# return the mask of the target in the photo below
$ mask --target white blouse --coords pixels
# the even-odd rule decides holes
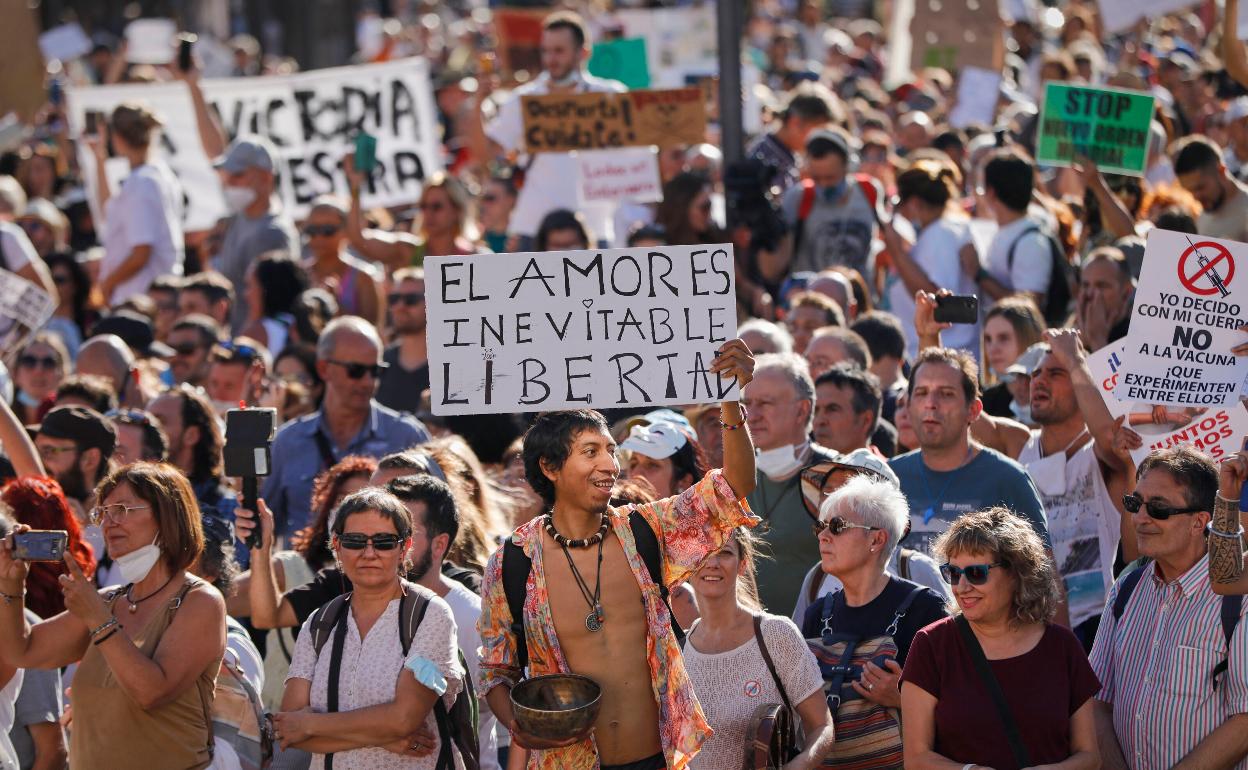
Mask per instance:
[[[382,704],[394,700],[399,675],[403,671],[405,660],[401,646],[398,615],[400,598],[391,601],[365,638],[361,639],[353,614],[349,611],[339,679],[339,711],[343,712]],[[448,709],[462,688],[465,674],[457,657],[457,629],[450,607],[444,600],[430,592],[429,605],[413,640],[407,659],[433,665],[446,681],[446,690],[442,695]],[[319,658],[313,649],[311,627],[313,615],[302,627],[286,680],[303,679],[311,682],[310,705],[313,711],[323,713],[327,710],[329,669],[333,640],[326,641]],[[431,711],[424,723],[439,744],[430,754],[420,758],[406,757],[375,746],[334,754],[334,770],[434,770],[440,748],[435,718]],[[324,768],[324,755],[313,755],[312,770]],[[456,755],[456,766],[463,767]]]

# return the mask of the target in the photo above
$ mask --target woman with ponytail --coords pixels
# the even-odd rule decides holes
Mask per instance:
[[[923,159],[916,161],[897,177],[897,196],[893,220],[883,227],[882,232],[892,265],[887,292],[891,312],[902,318],[912,318],[915,309],[914,296],[919,291],[938,293],[943,289],[956,294],[976,294],[975,283],[962,271],[959,253],[964,248],[974,249],[968,219],[959,206],[960,175],[951,162]],[[945,345],[977,354],[979,339],[979,324],[959,324],[942,333]],[[914,327],[907,328],[908,357],[918,354],[918,340]],[[914,232],[913,243],[894,226],[899,215],[908,221]]]

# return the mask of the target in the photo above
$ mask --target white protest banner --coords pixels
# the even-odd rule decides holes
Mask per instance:
[[[377,169],[364,186],[362,200],[365,207],[401,205],[417,200],[425,178],[442,169],[438,127],[426,61],[414,58],[383,63],[311,71],[287,76],[213,79],[200,82],[206,99],[218,113],[229,137],[254,133],[267,137],[278,151],[278,192],[291,216],[303,217],[311,200],[321,194],[346,194],[349,186],[339,166],[342,157],[350,150],[355,134],[362,130],[377,137]],[[162,138],[164,156],[181,180],[189,200],[186,230],[205,230],[226,213],[217,176],[203,150],[188,89],[179,83],[85,87],[68,89],[71,132],[80,137],[88,109],[108,114],[123,101],[141,101],[151,106],[166,123]],[[94,160],[82,153],[81,160],[88,182],[93,184]]]
[[[151,108],[164,123],[156,155],[169,165],[180,181],[187,201],[183,223],[184,229],[189,232],[211,229],[216,221],[227,214],[222,196],[219,177],[204,152],[190,94],[182,82],[67,88],[67,116],[72,137],[82,137],[88,112],[99,112],[107,117],[123,102],[140,102]],[[103,232],[104,212],[97,210],[96,159],[85,142],[78,142],[78,160],[89,194],[88,198],[99,232]]]
[[[1140,434],[1144,445],[1132,452],[1132,460],[1138,464],[1152,451],[1190,443],[1216,460],[1237,452],[1243,436],[1248,435],[1248,413],[1239,402],[1216,408],[1194,407],[1177,408],[1143,403],[1122,402],[1115,394],[1123,374],[1126,343],[1109,345],[1088,356],[1088,365],[1109,412],[1116,418],[1127,414],[1125,424]]]
[[[627,147],[619,149],[579,151],[574,153],[578,171],[578,199],[580,203],[617,202],[628,200],[640,203],[656,202],[662,200],[662,186],[658,169],[657,149],[653,147]]]
[[[93,44],[80,25],[75,22],[54,27],[41,34],[39,38],[39,45],[45,59],[50,60],[70,61],[85,55],[92,51]]]
[[[0,269],[0,351],[5,351],[7,355],[14,355],[17,351],[34,332],[42,327],[52,315],[57,302],[44,290],[11,272]]]
[[[990,126],[995,123],[996,108],[1000,98],[1001,72],[982,69],[978,67],[967,66],[962,69],[958,78],[958,87],[955,105],[949,116],[950,124],[957,128],[964,128],[974,124]]]
[[[437,415],[522,412],[569,408],[611,408],[623,406],[710,403],[739,397],[737,384],[709,372],[717,348],[737,335],[732,245],[696,246],[440,257],[425,259],[432,410]]]
[[[1195,4],[1190,0],[1099,0],[1098,4],[1106,33],[1114,33],[1124,31],[1130,28],[1141,19],[1155,19],[1174,12],[1192,8]]]
[[[688,86],[692,77],[712,75],[719,72],[717,32],[714,2],[696,6],[617,10],[613,15],[622,27],[624,38],[645,38],[649,73],[651,77],[651,88],[674,88]]]
[[[1155,229],[1149,234],[1123,358],[1124,367],[1116,395],[1123,401],[1182,407],[1216,407],[1236,402],[1248,367],[1248,360],[1230,354],[1231,348],[1245,339],[1238,330],[1246,322],[1241,300],[1248,299],[1248,263],[1248,244]]]
[[[168,64],[173,60],[175,52],[175,39],[177,32],[177,23],[171,19],[155,18],[140,18],[129,23],[125,31],[126,45],[125,53],[127,62],[139,64]]]

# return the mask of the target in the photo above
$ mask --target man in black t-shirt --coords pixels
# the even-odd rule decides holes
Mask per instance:
[[[399,412],[418,413],[421,409],[422,393],[430,386],[427,356],[425,284],[423,268],[403,268],[393,274],[393,289],[387,297],[396,341],[384,351],[383,359],[389,366],[381,374],[376,398],[378,402]]]

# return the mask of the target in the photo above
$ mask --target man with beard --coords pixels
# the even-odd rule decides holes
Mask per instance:
[[[1174,170],[1180,185],[1193,195],[1204,209],[1197,222],[1198,232],[1202,235],[1238,241],[1248,241],[1248,190],[1230,175],[1222,159],[1222,150],[1207,137],[1195,135],[1176,143],[1173,153]]]
[[[1113,584],[1113,567],[1119,539],[1124,536],[1124,558],[1131,562],[1137,555],[1129,513],[1114,504],[1131,488],[1131,458],[1114,452],[1114,439],[1118,424],[1110,414],[1089,371],[1078,330],[1064,329],[1047,332],[1048,350],[1031,375],[1030,398],[1032,417],[1038,425],[1016,459],[1025,466],[1039,492],[1047,517],[1056,562],[1066,588],[1072,629],[1090,651],[1109,589]]]
[[[429,386],[429,376],[427,356],[425,288],[424,271],[420,268],[405,268],[395,271],[392,280],[392,290],[387,297],[396,341],[386,349],[383,358],[388,367],[381,376],[376,398],[379,403],[400,412],[417,413],[420,409],[422,394]]]
[[[166,391],[149,403],[148,410],[160,423],[168,439],[168,461],[182,470],[190,482],[201,511],[231,522],[238,504],[237,495],[230,487],[224,475],[222,450],[224,441],[220,426],[211,404],[201,391],[187,384],[182,384]],[[240,553],[240,562],[246,564],[247,554]]]

